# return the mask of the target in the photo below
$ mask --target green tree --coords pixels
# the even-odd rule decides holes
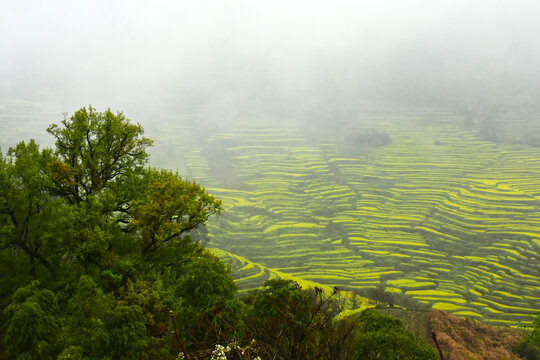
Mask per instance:
[[[47,255],[54,245],[47,242],[55,242],[50,235],[50,213],[55,201],[50,195],[48,191],[50,187],[50,179],[47,172],[48,166],[54,159],[51,150],[47,149],[40,151],[37,144],[32,140],[28,144],[21,142],[16,147],[9,149],[6,158],[0,153],[0,242],[2,250],[11,247],[24,252],[28,255],[30,263],[30,271],[35,272],[36,260],[50,270],[51,265]]]
[[[167,243],[206,223],[210,216],[221,212],[221,202],[206,192],[204,188],[195,182],[189,182],[183,179],[176,173],[165,170],[146,169],[144,173],[144,181],[141,190],[141,195],[133,204],[131,225],[135,226],[140,232],[140,238],[143,255],[147,255],[155,251],[158,247],[163,246]]]
[[[261,348],[261,353],[265,353],[268,358],[285,359],[346,359],[350,358],[355,335],[355,322],[348,319],[335,320],[340,307],[333,306],[333,299],[338,292],[337,287],[332,294],[324,294],[322,289],[316,288],[311,291],[303,291],[298,284],[292,281],[282,280],[268,280],[263,289],[257,291],[245,300],[251,307],[251,312],[247,320],[248,330]]]
[[[142,126],[131,123],[122,113],[98,112],[91,108],[81,108],[69,119],[66,115],[60,125],[51,125],[48,130],[56,139],[55,149],[40,150],[36,142],[22,143],[0,155],[0,287],[0,346],[23,358],[112,358],[174,358],[176,350],[171,340],[169,310],[173,308],[188,319],[181,332],[186,338],[197,335],[200,339],[190,339],[190,344],[215,344],[240,316],[242,305],[235,297],[236,289],[227,269],[219,260],[190,238],[190,232],[205,224],[211,215],[220,213],[222,205],[199,184],[182,179],[178,174],[146,167],[148,159],[146,149],[151,143],[143,134]],[[31,280],[39,279],[41,285]]]
[[[180,330],[192,348],[207,349],[218,343],[225,341],[229,342],[243,337],[243,322],[244,304],[235,297],[237,288],[229,274],[230,269],[215,256],[207,251],[205,251],[182,267],[181,274],[176,281],[175,296],[182,300],[176,305],[175,312],[178,316]]]
[[[112,294],[106,294],[90,276],[82,275],[78,282],[75,292],[68,302],[65,313],[67,319],[64,331],[63,342],[63,348],[79,347],[87,358],[140,358],[147,343],[145,318],[142,309],[139,305],[126,303],[117,298]]]
[[[7,350],[18,355],[17,359],[54,359],[54,355],[56,348],[56,343],[61,324],[59,317],[59,308],[55,294],[49,290],[42,289],[38,281],[34,281],[28,285],[17,290],[13,296],[12,303],[3,311],[7,319],[7,327],[4,339]]]
[[[264,288],[256,292],[246,300],[252,307],[252,312],[250,316],[250,327],[253,331],[253,336],[259,343],[264,344],[269,357],[282,359],[286,358],[295,359],[299,357],[300,339],[311,316],[310,311],[311,305],[309,297],[305,294],[297,283],[284,280],[267,280]],[[302,355],[313,355],[313,351],[308,351]]]
[[[99,192],[106,188],[111,181],[122,181],[126,174],[143,168],[149,156],[145,149],[153,143],[143,136],[144,131],[140,125],[131,123],[121,111],[115,114],[109,109],[102,113],[96,112],[93,107],[79,109],[69,120],[65,114],[62,126],[53,124],[46,130],[56,138],[56,153],[60,159],[52,165],[52,178],[55,185],[55,192],[65,198],[72,204],[87,200],[91,195]],[[124,203],[120,200],[118,210],[122,210]]]
[[[356,346],[356,359],[365,359],[412,360],[427,360],[431,359],[435,360],[439,357],[434,350],[427,344],[417,342],[412,334],[406,330],[399,319],[384,315],[373,309],[366,309],[357,317],[360,322],[361,331]]]

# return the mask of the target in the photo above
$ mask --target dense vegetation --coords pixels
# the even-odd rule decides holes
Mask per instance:
[[[0,358],[35,359],[171,359],[175,358],[286,359],[436,359],[438,355],[427,343],[430,330],[436,330],[444,353],[496,359],[499,353],[512,358],[517,350],[528,359],[538,355],[538,315],[523,326],[531,328],[529,336],[515,349],[523,337],[520,333],[498,331],[469,320],[464,324],[429,311],[420,299],[391,290],[398,288],[391,273],[377,275],[377,286],[363,288],[365,295],[373,299],[367,302],[328,286],[306,281],[278,270],[265,268],[242,257],[215,248],[211,254],[202,244],[214,241],[215,225],[208,231],[204,226],[212,215],[222,213],[221,203],[196,183],[187,181],[174,172],[148,167],[148,148],[153,142],[144,137],[142,127],[131,123],[123,114],[83,108],[59,125],[51,125],[47,130],[56,140],[55,147],[42,149],[33,141],[22,142],[0,154]],[[339,213],[333,205],[314,213],[324,225],[315,227],[321,243],[351,245],[349,226],[341,221],[321,221]],[[262,287],[239,296],[229,268],[214,254],[243,264],[240,273],[256,270],[285,280],[267,280]],[[401,315],[405,322],[371,309],[342,313],[343,306],[373,306],[414,314],[393,304],[419,309],[426,316],[422,327],[414,328],[415,321]],[[388,144],[386,132],[367,131],[375,139],[372,147],[360,147],[359,154]],[[347,146],[356,148],[356,139],[366,137],[358,131]],[[295,279],[312,289],[304,290],[294,281],[285,279]],[[262,208],[256,216],[268,216]],[[260,273],[248,277],[259,281]],[[338,166],[332,170],[337,177],[340,170]]]
[[[141,126],[132,124],[122,113],[96,112],[92,107],[81,109],[58,125],[51,125],[47,131],[56,138],[55,149],[41,149],[34,141],[22,142],[0,155],[0,260],[1,358],[35,359],[157,359],[218,357],[235,358],[328,359],[372,358],[373,354],[386,358],[415,359],[434,359],[436,354],[429,346],[418,342],[398,321],[370,310],[355,318],[336,320],[340,308],[332,299],[339,290],[328,295],[318,288],[308,293],[293,282],[284,280],[269,281],[266,286],[242,299],[236,297],[236,287],[225,265],[190,236],[192,231],[205,224],[210,216],[221,211],[220,202],[196,183],[184,180],[176,173],[147,167],[149,139],[145,138]]]
[[[166,346],[169,336],[169,308],[192,319],[203,309],[210,311],[218,300],[233,298],[235,287],[223,264],[206,250],[190,240],[189,231],[206,222],[209,216],[220,212],[220,202],[195,183],[186,182],[177,173],[145,167],[148,157],[146,149],[152,142],[144,137],[142,128],[129,122],[122,113],[114,114],[109,110],[103,113],[83,108],[59,125],[51,125],[48,130],[56,139],[55,149],[40,149],[34,141],[20,143],[0,157],[0,232],[2,333],[3,349],[22,358],[76,358],[78,353],[85,358],[114,358],[139,357],[134,354],[171,352]],[[189,321],[182,321],[181,332],[190,332]]]

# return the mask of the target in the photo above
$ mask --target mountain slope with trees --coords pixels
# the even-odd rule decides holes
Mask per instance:
[[[81,109],[58,125],[51,125],[47,131],[56,138],[55,149],[42,149],[33,141],[19,143],[0,157],[0,359],[212,359],[373,359],[437,359],[437,353],[422,338],[411,334],[400,320],[370,309],[348,318],[336,316],[342,311],[342,303],[336,300],[339,290],[327,295],[319,288],[304,290],[290,280],[270,280],[247,296],[239,297],[228,267],[190,236],[212,216],[221,212],[221,203],[195,182],[189,182],[176,173],[149,167],[147,149],[153,142],[144,137],[142,126],[131,123],[122,113],[98,112],[90,107]]]

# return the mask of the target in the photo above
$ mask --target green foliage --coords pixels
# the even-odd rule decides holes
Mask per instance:
[[[302,290],[299,285],[291,281],[281,280],[267,280],[264,288],[253,294],[251,298],[246,299],[251,305],[250,327],[253,331],[253,337],[260,343],[265,345],[268,356],[281,358],[298,359],[303,355],[307,358],[314,355],[314,344],[308,344],[305,338],[309,323],[312,319],[310,298]],[[306,348],[300,349],[304,344]]]
[[[49,225],[51,218],[50,210],[55,202],[47,191],[50,185],[50,180],[46,169],[54,157],[49,149],[40,151],[37,144],[32,140],[27,144],[21,141],[15,148],[10,148],[5,158],[0,152],[0,248],[5,249],[9,247],[13,247],[24,252],[29,256],[31,271],[35,271],[35,260],[39,261],[43,266],[50,268],[50,263],[45,253],[54,246],[54,240],[51,239]]]
[[[46,130],[56,138],[56,151],[59,158],[52,166],[52,178],[55,185],[55,192],[69,200],[72,204],[87,200],[89,196],[97,193],[106,188],[111,181],[121,181],[130,172],[140,170],[145,164],[148,157],[146,149],[153,141],[143,137],[143,128],[139,125],[132,124],[121,112],[115,114],[109,109],[102,113],[96,112],[93,107],[79,109],[69,120],[66,115],[61,126],[53,124]]]
[[[283,334],[284,337],[289,338],[297,337],[310,317],[310,309],[311,305],[310,300],[306,293],[302,291],[298,284],[291,281],[281,280],[268,280],[265,284],[266,288],[254,297],[253,302],[253,306],[254,318],[259,319],[263,327],[272,329],[275,331],[262,331],[261,335],[271,337],[280,336],[285,329],[288,333]],[[287,327],[289,322],[294,325]],[[266,342],[272,341],[269,337]]]
[[[205,250],[194,254],[192,260],[184,264],[179,270],[180,276],[176,277],[173,287],[174,289],[173,298],[182,300],[175,303],[173,308],[177,318],[178,330],[186,340],[188,349],[193,350],[210,349],[215,343],[230,342],[242,337],[245,308],[242,302],[235,297],[236,291],[236,286],[229,274],[229,268],[214,255]]]
[[[221,297],[232,298],[236,292],[236,286],[230,276],[228,276],[229,271],[221,261],[216,257],[208,252],[204,252],[201,256],[194,259],[183,268],[183,275],[178,279],[176,295],[181,296],[188,305],[198,308],[203,308]]]
[[[171,340],[169,310],[174,309],[187,317],[181,334],[201,336],[193,344],[214,344],[226,323],[230,330],[244,309],[235,296],[236,288],[225,265],[190,239],[189,232],[206,223],[210,216],[220,212],[220,203],[197,183],[183,180],[178,174],[145,167],[148,157],[146,149],[152,142],[144,137],[142,127],[131,123],[122,113],[98,112],[90,107],[81,109],[58,125],[52,124],[48,130],[56,139],[55,149],[40,150],[36,142],[20,143],[4,155],[0,152],[0,256],[1,313],[0,336],[7,350],[21,358],[119,359],[172,358],[176,353]]]
[[[59,354],[59,355],[57,359],[60,360],[83,360],[83,349],[79,346],[70,346],[66,348]]]
[[[357,317],[337,320],[336,316],[340,310],[334,303],[340,292],[336,288],[332,294],[324,294],[321,289],[316,288],[312,291],[304,291],[295,282],[282,280],[270,280],[265,283],[265,287],[257,291],[246,299],[251,311],[247,321],[251,336],[257,341],[259,352],[268,358],[285,359],[402,359],[437,359],[436,353],[429,345],[417,342],[412,334],[406,330],[398,319],[383,315],[372,309],[365,310]]]
[[[11,301],[11,297],[22,284],[27,284],[31,281],[32,277],[28,272],[28,262],[26,258],[19,255],[17,251],[13,248],[9,248],[0,251],[0,277],[0,309],[3,309],[8,306]],[[0,320],[1,318],[1,311],[0,313]]]
[[[530,324],[522,325],[522,328],[530,330],[526,338],[523,342],[519,344],[518,350],[520,355],[524,356],[527,360],[531,360],[540,359],[540,312],[536,312],[530,315],[531,319],[532,320]]]
[[[97,285],[89,276],[83,275],[79,280],[75,292],[69,301],[65,312],[67,317],[66,330],[67,339],[65,341],[67,346],[76,345],[81,347],[86,355],[100,355],[100,352],[109,347],[110,342],[110,337],[106,330],[105,320],[108,312],[111,306],[111,300]]]
[[[95,358],[140,358],[144,352],[147,340],[146,335],[146,320],[141,307],[134,304],[128,304],[112,295],[104,292],[92,278],[86,275],[82,275],[77,285],[76,291],[70,299],[65,310],[66,320],[62,335],[62,344],[65,349],[73,349],[78,348],[86,357]]]
[[[417,360],[437,359],[438,355],[429,345],[420,343],[415,340],[413,335],[404,328],[400,320],[389,316],[385,316],[373,309],[367,309],[360,314],[358,319],[362,330],[355,345],[356,355],[358,359],[385,359],[392,360],[419,359]]]
[[[531,330],[527,337],[527,341],[532,343],[536,343],[540,344],[540,312],[536,312],[531,315],[532,323],[527,327]]]
[[[59,308],[55,294],[49,290],[45,289],[40,289],[39,281],[35,281],[26,286],[19,288],[13,296],[11,304],[4,309],[4,314],[7,320],[4,341],[8,351],[16,354],[21,358],[27,357],[37,359],[54,359],[53,355],[56,349],[56,338],[60,329]]]
[[[130,223],[141,231],[142,250],[145,255],[154,251],[159,247],[164,245],[171,240],[205,223],[211,215],[219,213],[221,201],[217,200],[211,195],[205,192],[204,188],[195,182],[190,183],[182,179],[178,174],[163,170],[148,169],[144,172],[145,180],[142,189],[142,196],[135,201],[133,207],[133,214],[134,218]]]
[[[111,255],[112,245],[115,239],[123,236],[114,216],[108,209],[104,199],[91,196],[84,202],[77,204],[67,204],[55,210],[58,220],[56,225],[59,231],[57,238],[58,245],[62,250],[62,254],[69,254],[69,259],[75,261],[86,268],[92,264],[99,267],[107,266],[102,262],[107,260],[106,256]]]
[[[329,298],[319,289],[309,292],[303,291],[296,282],[281,280],[268,280],[263,289],[257,291],[244,300],[250,305],[250,312],[247,320],[250,337],[256,340],[259,345],[261,354],[265,354],[266,358],[291,359],[323,359],[330,358],[339,359],[346,358],[351,355],[352,345],[354,338],[354,323],[346,319],[335,321],[339,309],[333,307],[333,298],[337,293],[337,289]]]

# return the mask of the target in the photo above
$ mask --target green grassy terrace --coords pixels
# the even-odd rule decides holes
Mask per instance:
[[[209,226],[209,246],[232,265],[234,276],[240,289],[244,291],[258,287],[268,278],[287,276],[301,281],[352,290],[374,287],[383,279],[389,291],[403,293],[434,308],[500,325],[515,326],[540,306],[540,148],[511,144],[503,145],[485,141],[463,126],[463,120],[449,110],[428,108],[400,108],[391,110],[378,109],[362,112],[345,128],[326,131],[307,131],[303,121],[246,118],[234,120],[232,126],[205,127],[205,133],[199,132],[197,123],[164,129],[152,136],[158,140],[156,152],[166,146],[169,151],[169,167],[180,168],[182,173],[200,182],[224,204],[224,214],[212,220]],[[371,130],[385,131],[391,139],[387,146],[371,149],[344,141],[344,134]],[[538,116],[517,113],[516,124],[538,123]],[[516,136],[519,126],[511,127],[512,136]]]

